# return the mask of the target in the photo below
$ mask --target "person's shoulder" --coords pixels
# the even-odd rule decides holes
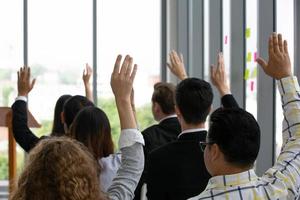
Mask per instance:
[[[167,157],[173,153],[176,149],[176,147],[178,143],[177,139],[176,141],[171,142],[160,147],[159,147],[151,152],[150,155],[150,156],[155,158],[156,157]]]
[[[143,130],[142,133],[144,135],[150,134],[158,128],[160,126],[157,124],[153,124],[155,125],[152,125]]]

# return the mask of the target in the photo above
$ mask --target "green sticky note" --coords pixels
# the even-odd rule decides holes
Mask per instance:
[[[246,37],[247,39],[251,37],[251,29],[250,28],[246,28]]]
[[[244,79],[247,80],[248,80],[250,75],[250,70],[248,68],[245,70]]]
[[[257,67],[255,67],[252,72],[251,75],[250,79],[251,78],[256,78],[257,76]]]
[[[252,58],[252,56],[251,52],[248,52],[247,55],[247,62],[251,62]]]

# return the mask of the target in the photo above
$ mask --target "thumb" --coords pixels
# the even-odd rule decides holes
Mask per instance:
[[[262,58],[260,57],[256,59],[257,63],[262,67],[264,71],[267,69],[267,62]]]
[[[31,85],[30,86],[30,90],[32,90],[35,84],[36,80],[37,79],[33,79]]]

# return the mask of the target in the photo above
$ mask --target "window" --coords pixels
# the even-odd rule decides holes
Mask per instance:
[[[288,43],[288,48],[292,66],[294,66],[294,12],[294,0],[277,0],[277,19],[276,17],[277,25],[277,31],[278,33],[282,33],[284,39],[286,39]],[[283,118],[280,93],[279,92],[277,88],[276,97],[276,158],[279,154],[282,143],[282,122]]]
[[[225,64],[225,68],[227,73],[227,76],[230,77],[230,43],[231,35],[230,31],[231,25],[231,1],[229,0],[223,0],[223,17],[222,15],[223,23],[222,21],[223,26],[222,31],[223,29],[223,52]],[[230,78],[228,79],[229,83],[227,84],[230,84]]]
[[[122,54],[124,59],[126,54],[130,54],[134,59],[134,63],[138,63],[138,70],[134,85],[135,95],[135,102],[137,109],[137,116],[140,128],[142,130],[154,122],[151,111],[151,98],[153,90],[153,85],[160,80],[160,38],[161,24],[160,20],[161,0],[155,0],[150,1],[146,0],[133,0],[129,1],[114,0],[98,1],[98,52],[98,89],[99,105],[108,115],[112,128],[113,137],[116,143],[120,130],[117,112],[114,106],[114,100],[110,85],[110,77],[117,54]]]
[[[258,22],[257,11],[258,13],[257,6],[257,0],[247,0],[246,3],[246,28],[245,32],[246,44],[246,64],[245,69],[244,78],[246,81],[246,110],[252,114],[256,119],[257,117],[257,70],[258,72],[256,60],[257,56],[257,40]]]
[[[91,64],[92,60],[92,1],[82,0],[75,1],[69,0],[59,1],[61,0],[33,0],[28,2],[28,62],[32,69],[33,76],[37,78],[36,86],[31,93],[29,98],[29,108],[33,114],[42,124],[42,128],[37,130],[38,134],[47,134],[51,131],[54,112],[54,107],[57,100],[62,94],[69,94],[73,95],[77,94],[84,95],[84,89],[81,77],[86,62]]]
[[[17,69],[23,66],[23,45],[22,35],[23,31],[22,20],[22,13],[23,5],[20,1],[16,0],[11,0],[7,1],[0,1],[0,24],[1,28],[0,47],[0,53],[1,57],[0,62],[0,106],[11,106],[17,93],[16,88],[17,77],[16,74]],[[8,132],[7,128],[1,127],[0,128],[0,180],[8,180]],[[23,155],[18,151],[18,157]],[[0,186],[3,186],[1,181]]]

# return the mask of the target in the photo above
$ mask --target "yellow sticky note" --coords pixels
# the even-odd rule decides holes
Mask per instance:
[[[251,37],[251,29],[250,28],[246,28],[246,37],[247,39]]]
[[[245,70],[244,79],[247,80],[248,80],[250,75],[250,70],[248,68]]]
[[[247,55],[247,62],[251,62],[252,58],[252,56],[251,52],[248,52]]]
[[[255,67],[252,72],[250,78],[256,78],[257,76],[257,67]]]

